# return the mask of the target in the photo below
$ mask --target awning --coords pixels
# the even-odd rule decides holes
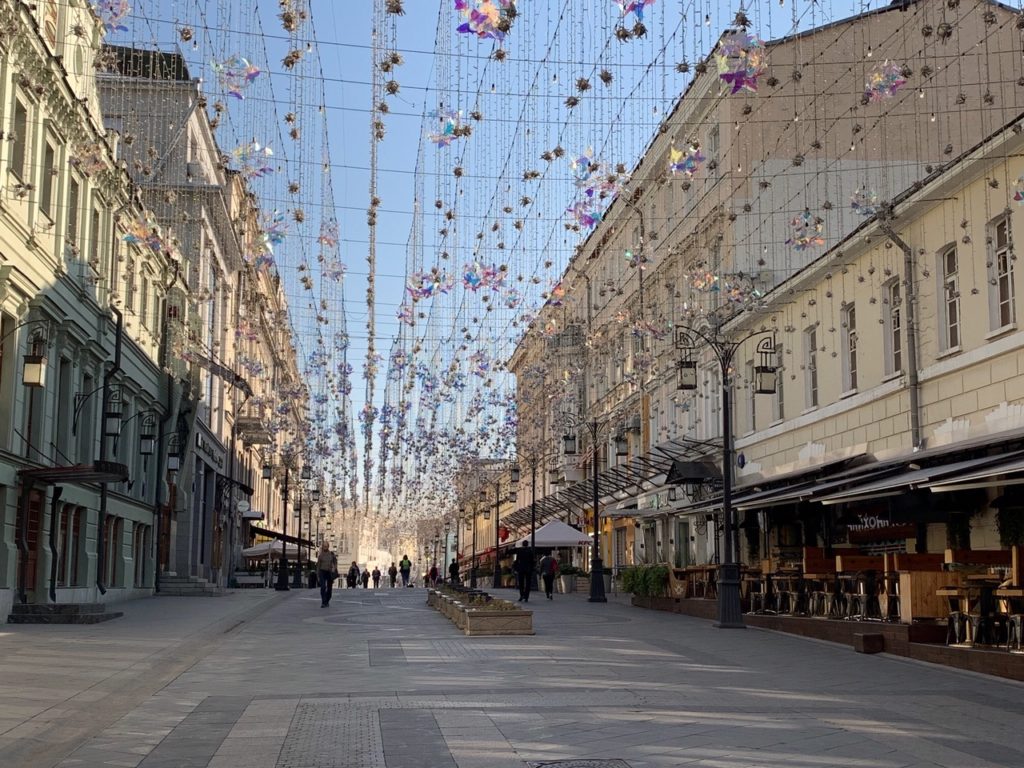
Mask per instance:
[[[19,470],[18,475],[25,480],[42,485],[51,485],[61,483],[117,483],[126,482],[129,478],[129,471],[126,465],[118,463],[105,461],[96,461],[91,464],[85,464],[66,466],[30,468]]]
[[[709,455],[716,455],[721,450],[720,443],[675,438],[659,444],[646,453],[625,463],[602,471],[598,476],[598,495],[602,513],[609,511],[618,502],[624,502],[646,490],[651,490],[668,484],[673,466],[679,462],[699,463]],[[589,477],[537,500],[537,524],[559,516],[564,516],[569,509],[590,509],[593,504],[593,481]],[[531,521],[531,506],[527,505],[503,517],[510,529],[525,525]]]
[[[852,487],[842,492],[817,498],[820,503],[828,505],[901,495],[907,490],[922,487],[938,479],[956,476],[983,467],[987,467],[1004,462],[1010,457],[1021,457],[1020,451],[1013,453],[965,460],[923,468],[914,468],[913,470]],[[903,463],[910,467],[915,467],[912,456],[906,458]]]
[[[1008,478],[1004,475],[1012,475],[1017,473],[1024,472],[1024,458],[1017,458],[1010,461],[1001,463],[951,478],[946,478],[935,483],[931,483],[926,486],[931,492],[947,492],[997,486],[1018,485],[1024,483],[1024,477],[1014,477]]]
[[[312,547],[313,543],[312,541],[274,531],[250,524],[249,529],[252,533],[287,542],[293,544],[299,544]]]
[[[666,484],[671,485],[676,485],[684,483],[690,483],[705,482],[709,480],[722,480],[722,475],[718,465],[708,461],[674,461],[667,475]]]

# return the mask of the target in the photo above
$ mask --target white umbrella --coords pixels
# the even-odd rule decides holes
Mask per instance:
[[[279,558],[282,550],[282,544],[280,540],[274,540],[260,543],[242,550],[243,557],[256,559],[263,558]],[[286,555],[290,558],[298,555],[298,549],[296,545],[290,543],[287,544]]]

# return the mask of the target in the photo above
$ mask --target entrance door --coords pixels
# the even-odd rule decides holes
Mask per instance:
[[[44,497],[42,492],[38,490],[32,490],[29,495],[26,540],[28,549],[27,553],[19,551],[19,559],[27,556],[27,566],[25,570],[25,589],[28,593],[36,588],[43,503]],[[15,535],[20,547],[23,528],[23,512],[19,490]]]

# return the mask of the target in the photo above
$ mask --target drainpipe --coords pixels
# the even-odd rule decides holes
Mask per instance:
[[[913,250],[895,231],[892,226],[892,213],[891,208],[879,222],[880,230],[904,253],[904,282],[907,353],[907,378],[910,401],[910,422],[912,446],[915,451],[923,447],[920,419],[920,387],[918,367],[918,337],[916,323],[916,309],[915,259]]]
[[[59,504],[63,490],[63,486],[54,486],[52,493],[50,521],[49,541],[51,554],[51,562],[48,593],[51,603],[56,603],[56,585],[58,574],[58,559],[64,556],[63,549],[58,553],[58,546]],[[67,547],[66,539],[63,546]]]
[[[104,375],[102,389],[102,411],[99,457],[100,462],[106,461],[106,453],[107,439],[105,432],[106,413],[109,403],[111,382],[114,377],[121,369],[121,363],[123,332],[123,314],[115,307],[111,305],[110,310],[115,317],[115,353],[113,363]],[[107,482],[101,482],[100,487],[97,539],[97,562],[96,587],[101,595],[105,595],[106,589],[103,578],[106,564],[105,559],[105,521],[108,499]]]

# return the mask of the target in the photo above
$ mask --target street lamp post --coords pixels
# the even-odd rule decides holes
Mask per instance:
[[[589,602],[607,602],[604,586],[604,573],[603,560],[601,556],[600,513],[600,497],[598,475],[598,449],[597,442],[600,424],[596,418],[582,423],[588,430],[591,436],[591,443],[593,454],[593,462],[591,474],[592,480],[593,534],[593,540],[591,560],[591,577]],[[573,455],[576,450],[576,438],[575,434],[570,433],[563,436],[563,452],[567,455]]]
[[[290,468],[286,463],[284,469],[284,482],[282,492],[283,507],[282,512],[282,547],[279,562],[279,568],[275,590],[280,591],[289,591],[287,544],[287,529]],[[272,465],[264,464],[262,470],[262,479],[270,479],[272,475]]]
[[[474,506],[472,526],[472,554],[470,574],[470,585],[471,589],[477,589],[477,525],[478,511]]]
[[[691,328],[679,327],[676,336],[676,347],[687,352],[687,359],[679,361],[679,380],[676,388],[683,390],[696,390],[695,362],[690,357],[696,346],[692,337],[699,339],[712,351],[720,367],[722,423],[722,512],[724,527],[723,561],[719,566],[718,595],[718,628],[745,628],[742,612],[740,589],[740,568],[737,536],[738,528],[732,503],[734,447],[731,406],[732,384],[731,373],[736,353],[743,343],[754,337],[764,337],[758,342],[756,351],[762,357],[756,369],[755,394],[771,394],[775,392],[774,335],[768,331],[754,331],[735,341],[726,338],[717,330],[707,333]]]

